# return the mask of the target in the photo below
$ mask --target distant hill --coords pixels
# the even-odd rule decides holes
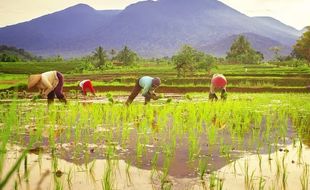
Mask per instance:
[[[130,5],[123,10],[107,11],[98,11],[86,5],[80,4],[55,13],[38,18],[31,21],[6,27],[0,29],[0,43],[24,48],[40,55],[54,55],[58,54],[67,57],[84,55],[90,52],[100,45],[107,49],[120,49],[125,45],[137,52],[142,56],[149,57],[156,57],[171,56],[184,44],[188,44],[194,47],[199,48],[203,47],[204,51],[220,55],[225,52],[224,45],[216,45],[220,42],[239,34],[250,34],[250,41],[255,41],[261,52],[267,52],[271,45],[278,44],[282,46],[289,51],[291,47],[300,35],[299,31],[272,18],[268,17],[249,17],[216,0],[164,0],[152,1],[143,1]],[[225,47],[230,45],[226,43]]]
[[[4,45],[0,45],[0,61],[4,61],[6,60],[1,60],[6,58],[4,58],[5,56],[8,60],[7,61],[27,61],[36,60],[39,58],[35,56],[28,52],[23,49],[19,49],[15,47],[11,47]]]
[[[244,33],[239,35],[244,35],[251,44],[253,48],[260,52],[264,54],[265,59],[272,59],[274,55],[274,53],[268,48],[275,47],[279,47],[281,49],[280,52],[281,55],[286,55],[290,54],[291,50],[291,48],[284,45],[280,43],[279,42],[266,37],[261,36],[253,33]],[[237,35],[233,35],[226,38],[220,40],[212,44],[198,47],[198,49],[213,55],[224,57],[229,50],[233,41],[239,36]]]
[[[81,42],[88,41],[88,36],[94,33],[101,26],[106,24],[113,16],[120,11],[97,11],[87,5],[80,4],[73,7],[68,8],[62,11],[40,17],[27,22],[22,23],[6,27],[0,29],[0,44],[5,44],[17,46],[31,51],[39,55],[47,56],[48,55],[63,55],[67,57],[79,55],[82,48],[81,53],[85,53],[84,48],[84,43],[81,43],[81,46],[73,45],[77,42]]]
[[[298,33],[298,30],[291,26],[285,24],[271,17],[265,17],[262,16],[258,17],[252,17],[253,19],[262,24],[270,29],[276,30],[276,31],[284,33],[288,33],[294,36]]]

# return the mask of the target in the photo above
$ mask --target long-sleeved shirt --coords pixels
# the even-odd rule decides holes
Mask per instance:
[[[143,88],[142,91],[142,96],[146,96],[149,91],[151,90],[152,86],[152,82],[154,78],[147,76],[143,76],[145,77],[141,77],[139,81],[139,85]]]
[[[48,71],[50,72],[45,72],[41,74],[41,80],[35,86],[42,91],[40,92],[46,96],[52,91],[55,89],[58,84],[59,81],[57,75],[57,71]]]
[[[89,89],[93,95],[94,93],[95,95],[95,90],[92,85],[91,81],[88,79],[86,80],[84,80],[79,83],[79,85],[82,89],[84,95],[86,95],[86,90]]]

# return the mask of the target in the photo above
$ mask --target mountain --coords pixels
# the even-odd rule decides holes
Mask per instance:
[[[269,17],[249,17],[216,0],[161,0],[153,1],[143,1],[130,5],[121,11],[98,11],[86,5],[80,4],[55,13],[38,18],[31,21],[3,28],[0,29],[0,44],[6,44],[20,47],[41,55],[51,55],[58,54],[66,56],[64,57],[82,55],[90,52],[100,45],[107,49],[121,49],[125,44],[142,56],[149,57],[160,57],[173,55],[184,44],[188,44],[194,47],[199,48],[203,47],[206,52],[210,52],[210,49],[205,49],[228,38],[241,34],[251,34],[251,40],[257,41],[260,45],[262,49],[268,50],[269,45],[279,44],[289,49],[293,45],[300,34],[300,32],[295,29]],[[217,49],[214,53],[219,55],[227,50]]]
[[[271,17],[265,17],[261,16],[259,17],[252,17],[252,18],[266,27],[268,27],[270,29],[279,31],[284,33],[288,33],[294,36],[298,30],[291,26],[285,24]]]
[[[280,48],[280,52],[278,52],[282,55],[289,55],[291,52],[291,48],[280,43],[279,42],[266,37],[261,36],[253,33],[243,33],[239,35],[244,35],[251,44],[254,49],[264,54],[264,58],[268,60],[273,58],[274,57],[274,53],[269,49],[272,47],[278,47]],[[233,35],[228,37],[215,42],[215,43],[209,45],[205,45],[198,47],[198,49],[207,53],[210,54],[222,57],[227,55],[226,54],[229,50],[231,45],[233,41],[239,36],[237,35]]]
[[[68,56],[77,54],[82,47],[71,45],[78,41],[85,40],[87,41],[87,36],[95,31],[99,27],[106,24],[114,16],[121,11],[97,11],[87,5],[81,4],[77,5],[55,13],[43,16],[33,20],[0,29],[0,44],[12,45],[29,50],[39,55],[47,55],[64,54]]]

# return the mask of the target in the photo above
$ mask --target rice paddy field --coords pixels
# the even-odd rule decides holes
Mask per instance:
[[[185,78],[178,78],[172,65],[145,65],[140,67],[126,68],[121,67],[102,71],[87,71],[75,74],[74,69],[79,63],[72,62],[59,64],[23,62],[15,63],[0,63],[0,190],[42,190],[49,189],[63,190],[96,189],[111,190],[130,189],[134,190],[159,189],[194,190],[236,190],[245,189],[290,190],[294,189],[308,190],[310,185],[310,79],[310,67],[299,67],[275,66],[270,64],[258,65],[219,65],[209,73],[202,71],[190,73]],[[65,105],[57,101],[48,107],[46,100],[38,98],[36,90],[27,90],[27,75],[55,69],[61,71],[65,78],[64,91],[69,103]],[[139,95],[131,106],[123,105],[137,78],[144,75],[161,77],[162,84],[156,91],[162,98],[145,106],[143,97]],[[224,73],[228,81],[228,99],[224,101],[210,102],[208,96],[211,73]],[[78,82],[85,79],[91,79],[97,92],[95,97],[90,96],[85,98],[79,92]]]
[[[73,91],[67,105],[56,102],[48,107],[45,100],[30,99],[28,92],[24,92],[25,97],[21,98],[20,94],[5,92],[0,104],[0,189],[144,189],[210,189],[214,190],[225,189],[269,189],[273,190],[284,189],[309,189],[310,157],[310,97],[308,93],[229,93],[228,101],[208,102],[208,93],[163,94],[161,99],[148,105],[143,105],[143,100],[140,95],[132,105],[127,107],[123,104],[129,92],[100,93],[98,97],[83,100]]]

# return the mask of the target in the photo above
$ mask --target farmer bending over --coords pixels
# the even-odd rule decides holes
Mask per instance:
[[[221,98],[222,100],[226,100],[227,98],[227,94],[226,89],[227,81],[224,75],[220,74],[214,74],[211,80],[210,88],[209,99],[209,100],[213,101],[214,100],[218,100],[218,96],[217,98],[215,91],[220,90],[221,92]]]
[[[153,78],[148,76],[143,76],[137,80],[135,85],[131,93],[126,102],[126,105],[128,105],[132,103],[132,102],[142,89],[142,96],[146,97],[145,98],[145,104],[147,104],[151,99],[156,100],[160,98],[154,93],[154,92],[156,88],[160,85],[160,78],[156,77],[157,78]]]
[[[85,96],[87,95],[87,89],[95,96],[96,96],[95,94],[95,90],[92,85],[91,81],[88,79],[86,80],[84,80],[79,83],[79,87],[80,86],[82,90],[82,94]]]
[[[41,97],[49,99],[48,100],[48,104],[54,102],[55,94],[61,102],[67,103],[66,99],[63,93],[63,88],[64,80],[63,76],[60,72],[56,71],[48,71],[50,72],[45,72],[41,74],[30,75],[28,79],[28,89],[35,87],[39,89]]]

